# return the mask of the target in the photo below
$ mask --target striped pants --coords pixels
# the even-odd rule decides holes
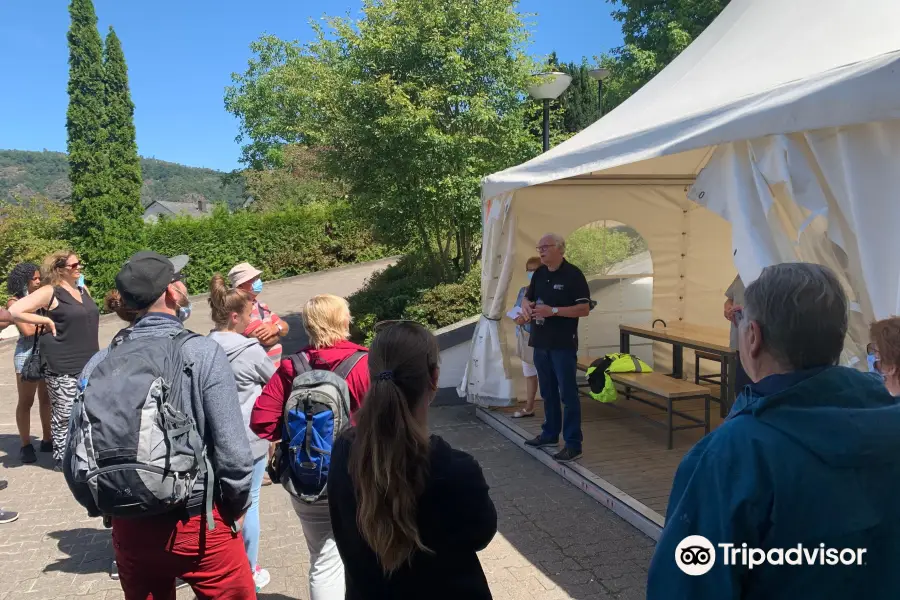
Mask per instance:
[[[59,375],[47,373],[45,378],[51,405],[51,433],[53,444],[53,457],[55,461],[61,461],[65,453],[67,435],[72,407],[78,391],[78,377],[71,375]]]

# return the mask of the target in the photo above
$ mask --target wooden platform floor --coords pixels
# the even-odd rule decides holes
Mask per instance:
[[[685,453],[705,435],[703,428],[675,431],[673,450],[667,450],[667,430],[609,405],[603,404],[582,395],[583,456],[576,462],[664,517],[675,471]],[[508,420],[533,435],[540,434],[543,418],[543,403],[538,395],[534,417]],[[625,400],[621,395],[617,403],[653,417],[664,424],[666,416],[664,412],[638,402]],[[676,409],[702,419],[704,410],[703,402],[699,400],[676,401]],[[710,401],[711,430],[721,423],[718,403]],[[524,402],[515,407],[492,411],[507,416],[524,407]],[[674,417],[675,426],[688,422]],[[524,398],[524,388],[518,398]]]

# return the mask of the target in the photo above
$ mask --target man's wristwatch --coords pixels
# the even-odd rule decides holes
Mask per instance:
[[[557,315],[559,310],[557,307],[553,307],[551,310],[551,311],[553,315]]]

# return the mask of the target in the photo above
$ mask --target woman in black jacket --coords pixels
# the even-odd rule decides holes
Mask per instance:
[[[429,435],[427,413],[437,389],[439,351],[435,337],[424,327],[411,322],[392,323],[377,334],[369,352],[370,389],[357,415],[357,426],[344,434],[335,445],[328,484],[329,505],[335,539],[345,567],[347,600],[389,599],[491,599],[491,594],[476,552],[485,549],[497,531],[497,515],[479,464],[470,455],[454,449],[437,435]]]

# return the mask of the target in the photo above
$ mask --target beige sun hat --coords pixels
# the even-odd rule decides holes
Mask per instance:
[[[231,287],[236,288],[242,284],[251,280],[260,275],[262,272],[246,262],[244,262],[235,266],[229,271],[228,275]]]

